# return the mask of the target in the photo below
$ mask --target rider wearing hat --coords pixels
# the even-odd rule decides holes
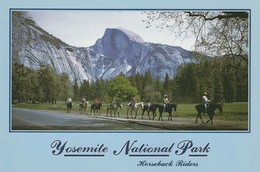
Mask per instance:
[[[207,96],[207,92],[204,92],[203,97],[202,98],[205,109],[205,112],[207,112],[207,109],[209,105],[209,102],[212,101],[208,99]]]
[[[167,94],[166,96],[165,94],[163,99],[164,107],[164,112],[166,108],[168,106],[170,102],[169,102]]]

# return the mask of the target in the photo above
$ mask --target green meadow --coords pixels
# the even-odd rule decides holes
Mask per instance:
[[[163,113],[163,117],[164,121],[158,121],[159,113],[157,109],[155,120],[148,120],[147,112],[145,112],[143,120],[141,118],[142,111],[139,111],[137,118],[138,120],[142,120],[142,124],[149,125],[159,126],[164,129],[171,130],[244,130],[248,130],[249,108],[247,102],[243,102],[239,103],[227,103],[223,104],[223,114],[216,110],[216,114],[214,117],[214,125],[208,124],[203,125],[198,118],[198,124],[195,123],[195,121],[197,114],[195,107],[196,104],[177,104],[177,111],[173,113],[173,121],[167,121],[168,117],[168,113]],[[53,111],[57,111],[66,113],[66,107],[65,102],[58,102],[55,104],[42,104],[44,103],[37,104],[21,103],[13,104],[13,107],[18,108],[33,109]],[[120,112],[119,118],[116,116],[117,119],[123,119],[127,118],[127,103],[123,103],[123,108]],[[74,102],[71,114],[76,115],[81,115],[78,111],[78,104]],[[106,116],[106,108],[109,104],[103,104],[101,111],[101,116]],[[205,123],[208,119],[208,116],[202,113],[202,118]],[[90,107],[89,103],[88,109],[85,115],[89,115]],[[149,116],[152,116],[151,112]],[[150,121],[155,121],[151,123]]]

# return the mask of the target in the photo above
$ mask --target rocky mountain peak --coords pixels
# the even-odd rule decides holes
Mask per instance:
[[[128,76],[138,73],[143,74],[149,70],[152,74],[154,78],[158,77],[162,79],[165,77],[166,73],[172,78],[178,66],[184,63],[188,63],[193,62],[192,53],[179,47],[145,42],[139,35],[123,28],[107,28],[105,31],[103,36],[96,41],[95,45],[88,47],[84,47],[80,48],[71,46],[63,42],[42,29],[34,22],[32,18],[24,18],[24,16],[19,13],[13,13],[12,28],[12,55],[13,61],[24,65],[30,68],[35,69],[39,68],[40,64],[48,64],[58,73],[66,73],[72,81],[75,79],[81,83],[84,79],[87,80],[93,81],[99,78],[110,79],[122,73]]]
[[[123,28],[107,28],[105,31],[104,35],[99,39],[97,41],[93,48],[95,52],[97,52],[106,56],[113,57],[117,57],[124,56],[124,55],[129,47],[130,47],[132,43],[140,43],[144,42],[142,38],[138,35],[137,34],[127,30]]]

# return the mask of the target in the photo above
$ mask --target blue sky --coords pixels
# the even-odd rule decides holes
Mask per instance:
[[[146,24],[141,20],[145,19],[145,15],[141,15],[141,11],[135,10],[125,10],[121,11],[117,10],[34,10],[30,11],[30,15],[35,19],[39,26],[40,26],[51,34],[57,37],[65,42],[70,45],[74,46],[83,47],[87,47],[95,44],[96,40],[102,37],[106,28],[116,28],[121,27],[136,33],[142,37],[144,41],[149,42],[166,44],[176,46],[180,46],[190,51],[194,41],[191,39],[178,39],[174,37],[173,33],[167,30],[159,30],[155,28],[146,28]]]

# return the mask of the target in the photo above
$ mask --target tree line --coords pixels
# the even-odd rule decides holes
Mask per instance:
[[[171,102],[178,103],[200,103],[203,92],[207,92],[210,99],[216,102],[223,102],[248,101],[248,65],[239,61],[238,57],[235,67],[229,63],[236,63],[227,57],[212,57],[210,58],[201,58],[196,63],[192,63],[181,65],[176,72],[173,78],[170,78],[167,72],[164,78],[154,78],[149,70],[143,74],[137,73],[129,77],[127,77],[122,74],[115,77],[110,80],[97,79],[96,81],[92,82],[85,80],[81,83],[75,79],[72,83],[67,74],[57,74],[49,65],[41,65],[38,70],[33,70],[28,68],[23,65],[16,63],[12,64],[12,101],[29,102],[35,103],[37,102],[56,103],[57,100],[64,101],[70,96],[75,101],[79,101],[84,97],[91,102],[97,96],[102,102],[111,102],[114,97],[121,102],[125,102],[129,101],[131,96],[135,95],[139,101],[146,102],[149,97],[154,102],[161,103],[164,95],[168,95]]]

